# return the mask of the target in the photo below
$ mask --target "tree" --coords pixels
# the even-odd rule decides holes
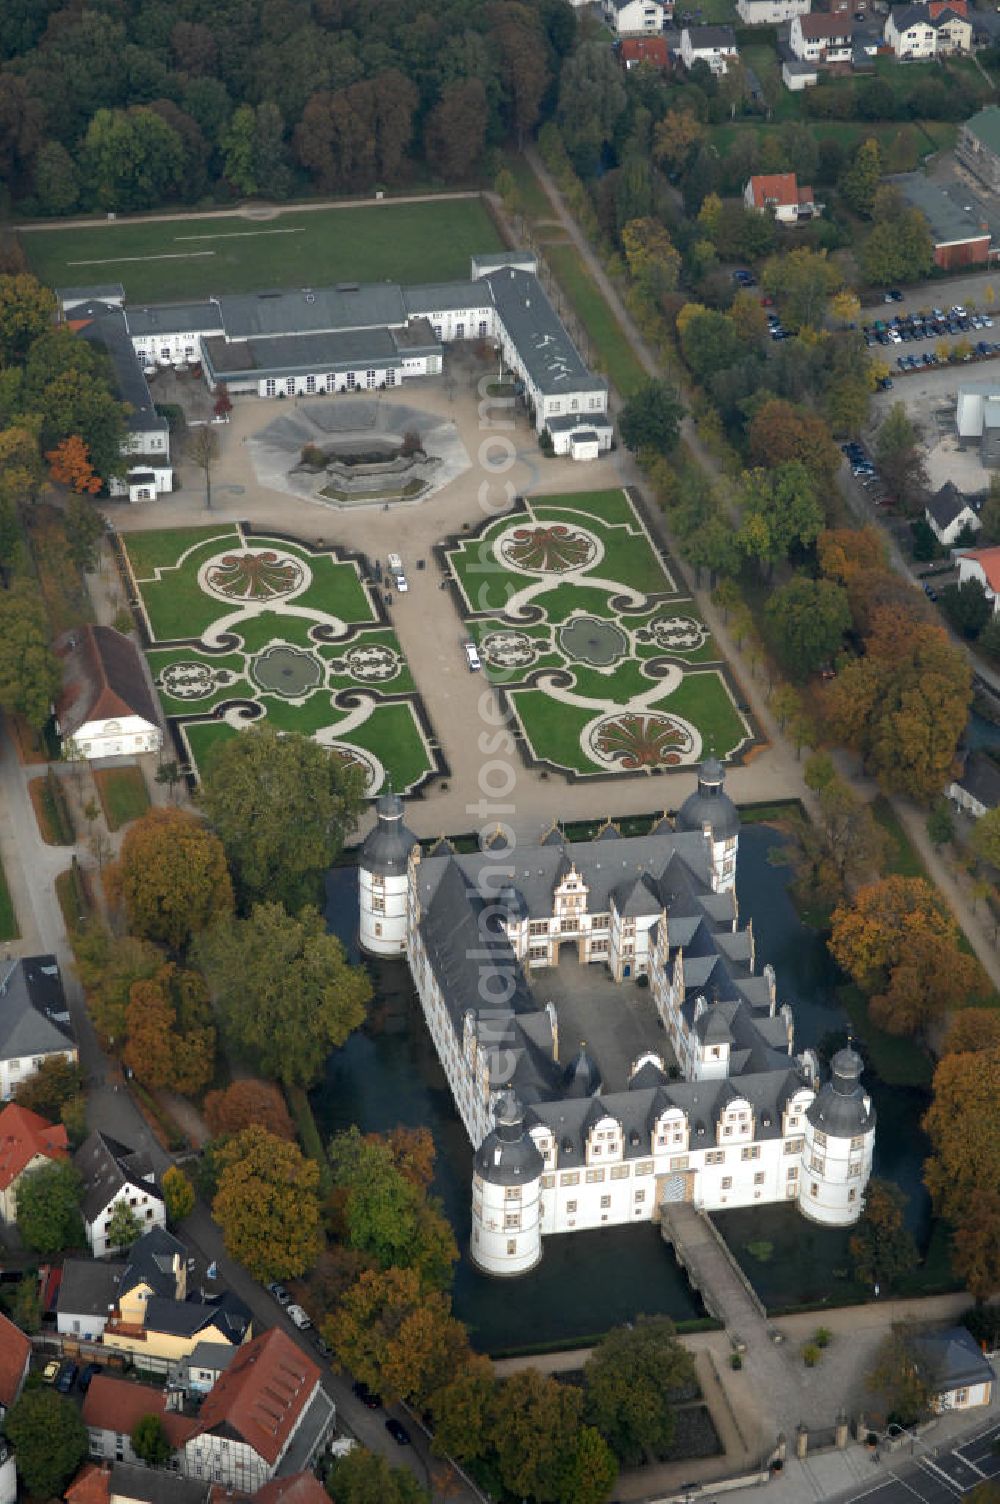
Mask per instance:
[[[450,1456],[459,1461],[470,1461],[482,1456],[488,1444],[485,1432],[486,1416],[494,1391],[493,1364],[484,1356],[470,1354],[467,1361],[432,1398],[431,1405],[434,1420],[433,1449],[437,1454]]]
[[[927,1417],[931,1410],[935,1392],[934,1375],[928,1372],[926,1364],[920,1360],[912,1329],[905,1323],[895,1323],[878,1348],[866,1377],[866,1386],[876,1397],[885,1420],[891,1418],[901,1424],[910,1426]]]
[[[905,1210],[908,1198],[896,1185],[873,1177],[866,1188],[864,1212],[850,1241],[850,1253],[856,1278],[867,1285],[876,1286],[887,1293],[895,1288],[901,1279],[915,1267],[918,1261],[917,1245],[905,1223]]]
[[[124,1053],[125,1062],[143,1084],[155,1090],[166,1088],[191,1096],[203,1089],[211,1079],[214,1067],[216,1035],[204,980],[199,974],[168,964],[153,978],[137,981],[132,986],[126,1014],[127,1044]]]
[[[662,381],[649,381],[635,392],[623,405],[619,418],[619,429],[624,445],[635,453],[649,449],[662,454],[673,452],[678,442],[680,423],[685,413],[677,389]]]
[[[935,890],[923,879],[893,875],[859,889],[852,904],[839,907],[832,916],[830,949],[836,960],[862,990],[872,996],[871,1010],[873,1021],[893,1034],[915,1034],[923,1031],[932,1018],[960,1004],[983,986],[980,964],[958,949],[959,931],[955,919]]]
[[[310,738],[292,733],[281,737],[270,727],[255,728],[218,745],[204,770],[200,798],[208,820],[221,839],[243,901],[275,899],[293,910],[320,899],[324,875],[336,858],[362,807],[361,777]]]
[[[733,365],[744,353],[740,335],[736,327],[726,314],[696,305],[687,305],[678,315],[677,326],[682,355],[696,377],[703,381]]]
[[[765,620],[769,638],[779,659],[793,679],[801,681],[815,673],[825,662],[829,662],[841,646],[844,634],[852,623],[847,591],[830,580],[812,580],[804,576],[795,576],[770,597],[765,608]]]
[[[817,538],[817,556],[820,569],[824,576],[848,584],[852,576],[860,571],[882,570],[885,566],[885,547],[878,530],[870,526],[859,529],[826,529]]]
[[[918,434],[902,403],[895,403],[879,428],[875,443],[875,454],[882,477],[890,491],[908,512],[922,510],[923,496],[927,488],[927,476],[923,458],[918,445]]]
[[[333,1460],[326,1479],[326,1486],[331,1496],[339,1504],[430,1504],[430,1494],[419,1485],[413,1474],[407,1469],[391,1467],[386,1458],[356,1444],[348,1453]]]
[[[333,1138],[328,1151],[338,1195],[343,1201],[343,1225],[349,1245],[374,1259],[381,1268],[415,1268],[425,1286],[445,1288],[451,1282],[452,1268],[458,1256],[454,1237],[438,1203],[426,1196],[426,1185],[415,1178],[399,1145],[372,1135],[364,1139],[355,1128]]]
[[[951,623],[964,639],[976,640],[993,615],[992,600],[987,597],[983,586],[977,579],[969,579],[960,583],[947,585],[940,591],[940,601]]]
[[[42,414],[41,443],[44,449],[55,449],[60,441],[75,433],[86,446],[93,471],[105,481],[122,473],[122,444],[125,437],[125,419],[128,408],[111,393],[106,374],[90,369],[79,357],[73,364],[54,375],[32,400],[37,411]]]
[[[114,1205],[112,1215],[106,1227],[105,1236],[108,1249],[128,1250],[144,1230],[141,1223],[126,1200],[117,1200]]]
[[[161,1182],[168,1222],[173,1225],[182,1221],[193,1211],[195,1204],[195,1192],[192,1183],[182,1170],[177,1165],[170,1165],[163,1174]]]
[[[220,419],[228,418],[233,406],[227,384],[219,381],[214,390],[213,414]]]
[[[951,1054],[983,1051],[1000,1047],[1000,1015],[992,1008],[966,1007],[957,1012],[953,1017],[941,1047],[941,1057]]]
[[[927,832],[933,844],[937,847],[946,845],[952,841],[955,833],[951,805],[946,796],[941,796],[933,802],[927,818]]]
[[[653,156],[655,161],[678,172],[682,170],[695,150],[706,138],[706,129],[689,109],[670,109],[654,129]]]
[[[763,267],[761,282],[766,291],[779,299],[784,323],[793,330],[805,328],[821,329],[824,320],[829,299],[843,285],[843,276],[837,266],[829,261],[825,251],[814,251],[806,247],[802,247],[771,257]]]
[[[634,219],[625,224],[621,232],[621,239],[629,274],[643,295],[653,301],[677,289],[681,259],[664,226],[658,221],[650,217]]]
[[[1000,808],[988,811],[974,823],[970,838],[970,846],[977,859],[995,868],[1000,868]]]
[[[52,1122],[57,1122],[66,1103],[79,1096],[83,1089],[83,1078],[80,1066],[60,1055],[45,1056],[29,1077],[18,1084],[14,1091],[14,1100],[21,1106]]]
[[[213,469],[219,456],[218,436],[214,428],[207,424],[202,424],[191,429],[188,440],[187,449],[188,456],[192,461],[204,474],[206,493],[206,509],[211,510],[211,482]]]
[[[236,1133],[254,1124],[258,1124],[273,1135],[291,1142],[295,1140],[295,1130],[281,1090],[272,1082],[250,1079],[241,1079],[233,1082],[227,1089],[208,1092],[203,1104],[203,1112],[212,1134],[218,1136]]]
[[[60,1497],[64,1487],[88,1454],[89,1438],[77,1405],[48,1388],[27,1388],[5,1413],[2,1430],[13,1445],[17,1472],[27,1492],[38,1500]]]
[[[883,174],[882,153],[876,138],[868,138],[858,144],[850,163],[841,175],[839,183],[840,190],[849,206],[858,214],[867,217],[871,215]]]
[[[796,893],[804,903],[833,907],[844,900],[850,888],[859,881],[870,878],[881,870],[887,849],[887,836],[859,795],[834,773],[821,784],[810,783],[810,772],[822,760],[820,755],[812,757],[806,767],[806,781],[818,792],[816,821],[802,818],[794,826],[795,843],[787,851],[794,869]]]
[[[215,999],[224,1032],[263,1074],[291,1085],[310,1085],[318,1076],[332,1048],[342,1045],[352,1030],[362,1024],[372,988],[365,968],[349,965],[339,939],[328,933],[320,911],[306,907],[297,918],[288,914],[279,903],[255,904],[247,920],[225,920],[201,936],[196,949]]]
[[[132,1449],[140,1460],[153,1467],[161,1467],[166,1464],[172,1455],[173,1449],[160,1416],[156,1414],[149,1414],[140,1417],[133,1428],[130,1437]]]
[[[427,1291],[416,1269],[390,1268],[364,1272],[344,1297],[334,1317],[323,1327],[341,1365],[391,1403],[401,1400],[423,1410],[432,1395],[443,1388],[463,1363],[469,1351],[466,1329],[452,1316],[449,1297],[440,1291]]]
[[[255,1126],[242,1130],[217,1149],[215,1157],[220,1173],[211,1211],[222,1229],[227,1252],[243,1264],[254,1278],[262,1282],[298,1277],[313,1265],[322,1245],[319,1199],[319,1168],[313,1160],[305,1158],[298,1147]]]
[[[67,215],[76,208],[79,200],[79,174],[75,163],[63,145],[54,139],[43,143],[35,157],[35,175],[36,191],[41,211],[46,214],[57,215]]]
[[[743,519],[737,538],[740,548],[746,555],[757,558],[762,568],[769,574],[774,564],[787,558],[792,548],[811,545],[823,527],[823,513],[808,473],[800,461],[791,461],[778,466],[773,471],[757,470],[744,473],[742,487]]]
[[[598,1344],[584,1369],[586,1418],[602,1435],[623,1465],[639,1465],[648,1450],[660,1455],[670,1448],[675,1428],[674,1403],[697,1391],[693,1360],[676,1336],[676,1329],[668,1317],[639,1317],[634,1325],[615,1328]]]
[[[578,172],[590,176],[600,165],[603,151],[611,141],[627,104],[627,94],[621,68],[611,51],[598,39],[581,41],[563,64],[560,75],[557,119],[568,155]]]
[[[56,314],[56,301],[53,292],[29,274],[0,275],[0,360],[4,365],[22,363],[33,340],[50,330]]]
[[[997,1225],[996,1187],[1000,1182],[1000,1122],[993,1106],[1000,1083],[1000,1046],[944,1055],[934,1073],[932,1103],[923,1123],[933,1150],[925,1165],[924,1178],[937,1213],[951,1223],[956,1235],[953,1263],[957,1273],[975,1277],[969,1288],[980,1301],[1000,1288],[1000,1242]]]
[[[832,486],[841,462],[841,454],[822,419],[808,409],[779,398],[768,398],[756,409],[748,429],[749,454],[752,465],[771,469],[794,459],[802,463],[817,486],[827,488]]]
[[[6,591],[0,592],[0,709],[21,715],[32,729],[40,730],[48,719],[62,682],[61,666],[49,646],[50,633],[44,604],[33,583],[26,580],[14,582]]]
[[[10,1309],[13,1323],[27,1334],[32,1335],[39,1333],[42,1327],[42,1317],[39,1274],[30,1271],[16,1284]]]
[[[826,688],[824,709],[831,734],[863,755],[866,765],[887,791],[905,793],[925,803],[937,796],[951,775],[958,738],[965,724],[971,696],[971,676],[966,656],[938,625],[913,619],[896,609],[884,605],[875,609],[863,657],[846,666]]]
[[[81,146],[80,159],[91,196],[100,208],[110,210],[141,210],[175,195],[182,186],[185,169],[185,149],[180,135],[161,115],[142,105],[127,110],[99,109],[91,118]]]
[[[69,499],[63,515],[65,532],[71,558],[81,571],[91,572],[97,567],[98,555],[97,545],[105,530],[102,519],[92,504],[81,496],[74,496]]]
[[[872,229],[863,247],[860,260],[867,282],[882,285],[898,282],[914,282],[926,277],[933,267],[933,241],[926,218],[920,210],[908,205],[896,188],[887,185],[880,188],[875,195],[872,213],[874,221]]]
[[[113,895],[123,905],[129,930],[142,938],[162,942],[175,951],[184,948],[198,932],[232,912],[233,898],[223,845],[203,821],[177,808],[153,808],[130,826],[123,841],[118,862],[108,878]]]
[[[491,1438],[494,1463],[502,1489],[518,1497],[570,1504],[581,1427],[582,1391],[526,1368],[497,1384],[488,1410],[486,1432]]]
[[[77,973],[85,990],[88,1012],[100,1035],[111,1044],[124,1042],[126,1031],[126,1012],[134,983],[154,977],[164,964],[164,952],[150,943],[132,936],[112,937],[102,924],[96,924],[75,936],[74,945]]]
[[[95,494],[101,489],[102,481],[94,472],[86,445],[79,435],[70,435],[45,456],[50,465],[50,475],[54,483],[68,487],[78,494]]]
[[[443,90],[438,102],[430,112],[424,126],[425,149],[429,162],[446,181],[453,182],[466,180],[482,157],[485,143],[485,127],[488,109],[485,85],[480,78],[464,78],[448,84]]]
[[[49,1255],[84,1245],[85,1237],[79,1207],[82,1186],[78,1172],[69,1161],[51,1161],[25,1173],[17,1185],[17,1225],[24,1243],[38,1253]]]

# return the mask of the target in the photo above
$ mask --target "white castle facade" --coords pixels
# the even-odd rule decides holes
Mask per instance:
[[[792,1009],[779,1004],[773,968],[756,969],[752,926],[740,927],[735,891],[739,820],[724,790],[723,768],[713,760],[701,768],[697,792],[684,803],[673,826],[664,818],[647,837],[624,838],[609,824],[590,842],[568,843],[555,828],[536,845],[459,855],[444,841],[425,855],[403,822],[403,803],[393,794],[378,800],[378,824],[365,843],[359,862],[360,940],[372,955],[406,956],[431,1035],[474,1150],[471,1251],[480,1268],[497,1276],[524,1273],[538,1263],[546,1235],[658,1219],[664,1202],[685,1200],[706,1211],[792,1201],[806,1217],[827,1225],[849,1225],[859,1218],[872,1165],[875,1121],[871,1100],[860,1084],[861,1060],[850,1046],[836,1054],[826,1083],[812,1049],[795,1054]],[[544,995],[555,987],[560,949],[568,944],[582,968],[558,1004]],[[582,1043],[584,1027],[600,1041],[595,1052]]]

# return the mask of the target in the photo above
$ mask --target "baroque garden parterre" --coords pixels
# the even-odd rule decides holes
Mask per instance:
[[[284,538],[252,535],[242,524],[221,524],[200,528],[141,533],[120,539],[138,604],[149,667],[165,713],[183,756],[197,768],[215,744],[264,717],[279,730],[307,734],[365,768],[368,794],[375,794],[388,777],[396,788],[415,788],[441,765],[395,632],[382,623],[358,563],[322,546],[312,549]]]
[[[755,736],[731,689],[724,664],[707,629],[652,542],[626,490],[521,498],[521,510],[488,524],[474,537],[452,541],[440,551],[458,593],[460,610],[478,644],[485,669],[505,694],[519,723],[529,759],[578,777],[654,772],[695,763],[711,747],[719,757],[732,757],[751,745]]]

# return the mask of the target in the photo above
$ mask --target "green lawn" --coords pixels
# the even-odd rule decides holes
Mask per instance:
[[[417,283],[467,278],[471,254],[503,249],[494,224],[479,199],[406,204],[385,203],[321,210],[286,209],[261,224],[240,216],[173,221],[96,223],[86,229],[21,231],[20,238],[33,273],[52,286],[122,281],[129,301],[166,301],[254,291],[260,288],[321,286],[341,281]]]
[[[431,766],[430,759],[409,703],[380,705],[363,725],[337,739],[369,751],[380,760],[391,778],[395,791],[404,793],[421,780]]]
[[[609,524],[622,524],[635,527],[637,523],[635,511],[627,494],[620,488],[576,494],[544,494],[530,497],[530,503],[533,510],[545,507],[556,507],[579,514],[581,520],[591,517],[598,518]]]
[[[593,347],[591,365],[603,370],[620,395],[627,398],[650,379],[637,359],[601,291],[583,263],[576,248],[570,244],[546,246],[545,258],[586,332]]]
[[[886,866],[887,873],[911,878],[915,877],[922,878],[933,885],[922,859],[910,839],[889,801],[881,794],[874,799],[871,807],[873,816],[890,838],[890,850]]]
[[[228,523],[211,526],[182,529],[157,530],[120,535],[120,540],[128,556],[137,581],[152,579],[156,569],[172,568],[187,550],[209,539],[220,539],[220,547],[236,544],[238,536],[236,528]]]
[[[223,722],[208,722],[184,723],[183,730],[190,747],[193,761],[197,768],[204,772],[210,766],[212,753],[218,745],[240,734],[236,729]]]
[[[141,770],[133,765],[128,767],[95,769],[93,775],[109,830],[116,831],[142,815],[149,807],[150,802],[147,787]]]
[[[734,751],[746,738],[748,733],[742,717],[735,707],[725,683],[720,674],[713,671],[685,673],[677,689],[665,701],[654,707],[687,719],[699,729],[706,752],[710,747],[719,758],[724,758]]]
[[[7,880],[2,865],[0,865],[0,940],[5,941],[17,939],[20,933]]]

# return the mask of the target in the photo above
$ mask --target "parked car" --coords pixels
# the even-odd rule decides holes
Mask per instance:
[[[471,640],[464,640],[463,647],[469,668],[471,672],[476,672],[480,671],[482,666],[480,657],[475,643]]]
[[[409,1434],[405,1427],[397,1420],[392,1417],[388,1417],[385,1422],[385,1428],[396,1443],[401,1446],[407,1446],[411,1445],[411,1439]]]
[[[58,1360],[50,1360],[45,1366],[42,1373],[42,1378],[44,1383],[49,1384],[54,1384],[60,1371],[60,1364]]]
[[[67,1396],[71,1391],[78,1375],[78,1365],[74,1362],[70,1361],[62,1367],[55,1382],[55,1386],[58,1392]]]
[[[925,594],[930,601],[935,602],[937,599],[937,594],[932,585],[926,582],[923,585],[923,589]]]
[[[296,1327],[300,1330],[306,1330],[312,1327],[312,1322],[305,1310],[299,1304],[289,1304],[286,1308],[286,1314]]]
[[[93,1378],[102,1372],[102,1368],[100,1364],[96,1363],[89,1363],[84,1366],[80,1372],[78,1380],[78,1387],[81,1392],[85,1393],[88,1391]]]
[[[267,1289],[280,1306],[287,1307],[291,1300],[290,1293],[286,1290],[284,1286],[277,1282],[268,1283]]]
[[[373,1410],[381,1408],[381,1400],[361,1381],[356,1381],[352,1387],[352,1392],[366,1408]]]

